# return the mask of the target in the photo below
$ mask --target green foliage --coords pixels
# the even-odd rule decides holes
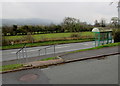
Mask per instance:
[[[10,36],[17,35],[25,35],[29,32],[32,34],[41,34],[52,33],[56,33],[69,32],[73,32],[88,31],[92,31],[90,30],[94,27],[92,25],[88,24],[85,22],[80,22],[79,19],[68,17],[66,17],[61,24],[55,25],[56,24],[44,25],[23,25],[19,26],[15,25],[10,26],[4,25],[2,26],[3,30],[3,32],[2,32],[4,36],[12,35]]]
[[[87,31],[92,31],[90,30],[94,27],[93,26],[88,24],[85,22],[80,22],[79,19],[72,18],[70,17],[66,17],[63,21],[62,26],[62,30],[63,28],[64,32],[74,32]]]
[[[32,47],[39,46],[50,45],[59,44],[72,43],[82,42],[93,41],[95,39],[92,38],[90,39],[79,39],[75,40],[77,39],[73,40],[74,39],[70,40],[64,40],[52,41],[48,41],[35,43],[27,43],[27,47]],[[16,48],[20,48],[25,44],[16,44],[14,45],[2,46],[2,49],[11,49]]]
[[[3,35],[2,40],[2,45],[5,46],[10,44],[10,40],[6,39]]]
[[[11,70],[23,67],[23,64],[10,64],[12,65],[8,65],[0,66],[0,71],[4,71]]]
[[[27,35],[17,36],[2,36],[3,40],[2,42],[3,46],[3,49],[5,46],[7,50],[8,45],[10,48],[14,47],[13,48],[17,46],[19,47],[17,48],[21,47],[19,45],[20,43],[22,47],[23,42],[24,43],[34,43],[41,42],[41,43],[45,42],[49,42],[50,40],[50,42],[55,41],[62,41],[66,40],[67,41],[73,39],[89,39],[93,38],[93,34],[94,35],[92,32],[88,32],[74,33],[58,33],[44,34],[31,35],[30,31]],[[13,45],[12,44],[13,41]],[[70,44],[70,41],[69,42]],[[46,46],[46,43],[45,44]]]
[[[50,58],[46,58],[39,60],[41,61],[45,61],[57,59],[57,57],[48,57]]]
[[[116,29],[113,31],[114,38],[114,42],[120,42],[120,28]]]
[[[26,36],[25,35],[24,40],[28,42],[29,43],[33,43],[35,39],[34,38],[29,31]]]
[[[42,39],[53,39],[58,38],[71,37],[71,34],[75,34],[73,33],[51,33],[49,34],[42,34],[32,35],[36,42],[37,41],[38,41]],[[14,40],[15,42],[15,40],[24,38],[24,35],[20,36],[6,36],[5,35],[6,39],[10,40]],[[91,32],[80,32],[82,33],[77,32],[76,34],[80,34],[82,36],[87,36],[87,35],[91,36],[95,35]]]
[[[72,36],[70,37],[81,37],[80,34],[76,33],[74,33],[70,35]]]

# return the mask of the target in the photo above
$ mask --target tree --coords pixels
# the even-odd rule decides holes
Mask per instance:
[[[111,20],[111,24],[113,24],[116,28],[118,24],[118,17],[112,17]]]
[[[13,25],[13,35],[17,35],[17,25]]]
[[[100,25],[98,21],[96,20],[95,19],[94,25],[95,27],[99,27]]]
[[[65,17],[65,19],[63,21],[62,26],[62,30],[63,28],[65,32],[76,32],[76,26],[79,22],[79,20],[74,18],[69,17]]]
[[[107,26],[106,25],[106,21],[103,17],[100,22],[100,26],[103,27]]]
[[[2,27],[2,32],[4,36],[5,34],[5,36],[9,34],[9,35],[13,35],[13,28],[14,27],[5,25],[3,26]]]

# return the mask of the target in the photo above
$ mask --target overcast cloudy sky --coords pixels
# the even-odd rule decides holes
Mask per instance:
[[[34,18],[49,19],[53,21],[54,22],[61,22],[64,18],[65,17],[72,17],[80,19],[80,21],[87,22],[93,24],[96,19],[99,20],[102,18],[104,18],[109,22],[111,18],[112,17],[116,17],[117,15],[117,3],[112,4],[114,5],[109,5],[110,2],[4,2],[6,3],[2,3],[2,18],[7,19],[11,19],[28,18]]]

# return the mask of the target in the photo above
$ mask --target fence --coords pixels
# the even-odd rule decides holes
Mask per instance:
[[[31,49],[27,50],[26,48],[26,44],[24,44],[24,46],[17,51],[16,54],[17,62],[20,63],[29,62],[28,61],[28,57],[38,57],[42,55],[50,54],[52,54],[50,53],[55,54],[56,51],[55,46],[57,45],[51,45],[40,49],[34,50],[35,49],[29,50]],[[49,50],[49,54],[48,52]],[[34,58],[34,60],[35,60],[35,59]],[[36,58],[36,60],[37,60],[37,59]],[[21,61],[22,62],[20,62],[20,61]]]
[[[25,58],[27,63],[27,55],[26,44],[24,44],[24,46],[17,51],[16,54],[17,60],[22,59],[20,58]]]
[[[53,50],[54,54],[55,54],[55,45],[51,45],[51,46],[46,47],[38,50],[38,54],[39,52],[38,56],[40,56],[42,54],[40,53],[43,49],[45,52],[44,56],[45,55],[47,54],[47,49],[51,48],[52,46],[54,49],[53,48],[54,52]]]

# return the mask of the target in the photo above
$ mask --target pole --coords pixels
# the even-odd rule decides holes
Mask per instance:
[[[120,25],[120,0],[119,0],[119,2],[118,2],[118,26]],[[119,28],[119,27],[118,28]]]
[[[54,55],[55,53],[55,43],[54,45]]]
[[[19,60],[18,62],[19,58],[18,53],[16,53],[17,60],[17,64],[19,64]]]
[[[27,63],[27,52],[26,47],[25,45],[25,49],[26,61]]]
[[[41,49],[37,52],[39,52],[39,57],[40,55],[40,53]]]
[[[46,54],[46,47],[45,49],[45,56]]]
[[[22,55],[24,59],[24,47],[22,50]]]

